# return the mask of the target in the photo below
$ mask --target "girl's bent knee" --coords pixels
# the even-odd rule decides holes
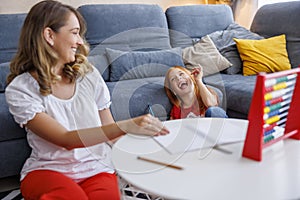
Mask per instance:
[[[206,110],[205,115],[205,117],[220,118],[228,118],[227,114],[226,113],[222,108],[218,107],[210,107]]]

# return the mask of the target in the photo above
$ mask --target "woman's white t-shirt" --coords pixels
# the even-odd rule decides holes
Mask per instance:
[[[70,99],[66,100],[60,99],[52,95],[42,96],[39,91],[39,86],[36,80],[32,77],[30,73],[24,73],[18,76],[7,86],[5,94],[10,110],[15,120],[21,127],[34,117],[37,113],[44,112],[54,118],[68,130],[75,130],[94,127],[101,126],[101,121],[97,110],[108,109],[111,103],[109,91],[105,83],[98,70],[94,68],[92,72],[88,73],[85,77],[79,78],[76,82],[76,87],[74,95]],[[86,178],[102,172],[114,173],[114,169],[111,161],[111,149],[108,144],[102,143],[92,146],[70,150],[60,147],[41,138],[26,128],[28,142],[33,151],[30,156],[26,161],[21,172],[21,181],[30,171],[37,170],[52,170],[60,172],[78,182]]]

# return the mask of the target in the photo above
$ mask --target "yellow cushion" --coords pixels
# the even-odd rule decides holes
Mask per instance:
[[[256,40],[242,39],[238,39],[234,38],[235,43],[236,41],[238,51],[243,62],[243,75],[245,76],[258,74],[260,72],[264,72],[268,73],[286,70],[291,69],[291,65],[288,56],[286,48],[286,43],[285,34],[273,37],[266,39]]]

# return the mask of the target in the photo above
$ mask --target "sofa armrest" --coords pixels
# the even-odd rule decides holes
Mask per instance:
[[[270,4],[265,5],[260,8],[255,15],[253,21],[251,25],[250,30],[266,38],[278,35],[285,34],[287,43],[287,49],[290,61],[293,68],[297,67],[300,63],[300,28],[299,30],[300,24],[300,1],[293,1],[289,2],[285,2]]]

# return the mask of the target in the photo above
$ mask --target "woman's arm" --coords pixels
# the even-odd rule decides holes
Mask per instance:
[[[169,131],[164,127],[162,122],[149,114],[138,117],[131,119],[121,121],[114,123],[106,124],[100,127],[96,127],[92,128],[69,131],[54,119],[45,113],[38,113],[35,117],[26,124],[26,127],[37,135],[46,140],[64,148],[69,149],[77,148],[94,145],[99,143],[106,142],[112,139],[116,138],[129,132],[134,134],[147,135],[161,135],[168,134]],[[105,123],[109,123],[106,120]]]
[[[192,76],[193,75],[196,82],[198,86],[200,91],[200,95],[203,102],[206,107],[217,106],[218,106],[218,99],[217,95],[214,91],[210,89],[204,84],[202,80],[203,76],[203,71],[202,67],[198,67],[200,68],[194,68],[192,72]]]
[[[106,125],[110,124],[115,123],[115,120],[114,120],[112,115],[110,109],[102,109],[104,110],[99,110],[99,116],[101,120],[102,125]],[[120,137],[120,136],[116,138],[115,138],[108,142],[110,145],[114,145],[112,144],[115,143]]]

